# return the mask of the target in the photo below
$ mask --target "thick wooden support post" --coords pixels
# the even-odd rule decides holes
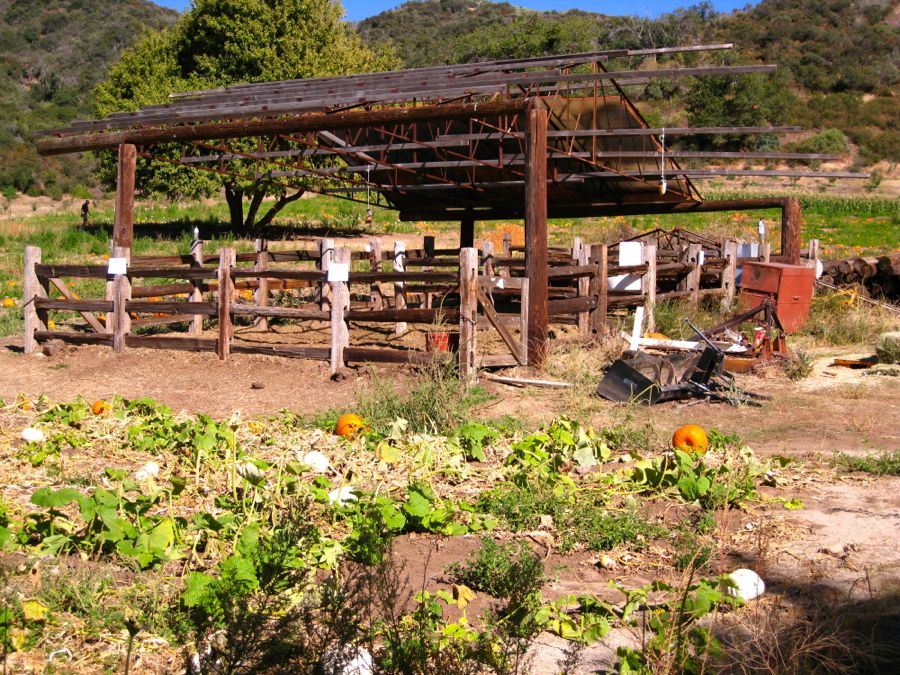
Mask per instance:
[[[130,250],[133,242],[134,205],[136,163],[137,154],[135,145],[129,144],[121,144],[118,149],[117,179],[115,205],[115,215],[113,235],[113,246]]]
[[[647,270],[642,279],[642,288],[645,298],[647,331],[655,331],[655,313],[657,289],[657,245],[653,243],[644,243],[642,249],[643,263],[647,265]]]
[[[700,297],[700,287],[702,268],[700,261],[702,246],[701,244],[688,244],[687,259],[692,266],[691,270],[688,273],[686,283],[686,290],[690,292],[690,301],[693,305],[699,303]]]
[[[590,296],[595,299],[595,306],[591,313],[591,332],[596,336],[605,335],[608,331],[607,319],[608,305],[608,246],[604,244],[595,244],[590,247],[591,255],[591,264],[596,268],[591,280]]]
[[[192,241],[191,250],[191,255],[193,259],[191,266],[196,268],[203,267],[203,241],[199,239]],[[190,296],[190,302],[203,302],[203,280],[192,280],[193,289]],[[195,335],[201,334],[203,330],[204,315],[200,314],[194,314],[192,320],[189,332]]]
[[[256,256],[254,270],[262,272],[267,271],[271,259],[268,249],[268,241],[263,238],[257,238],[254,243]],[[269,285],[268,278],[264,276],[257,279],[258,285],[254,294],[254,300],[257,305],[261,307],[267,307],[269,303]],[[268,318],[264,316],[256,316],[254,322],[254,327],[259,330],[268,330]]]
[[[318,293],[317,301],[322,311],[328,311],[330,307],[329,296],[330,298],[330,288],[327,279],[328,266],[333,259],[335,244],[333,239],[323,239],[319,241],[319,251],[320,257],[318,269],[326,274],[326,278],[320,282]]]
[[[724,292],[723,299],[723,303],[726,308],[730,309],[734,301],[736,290],[736,276],[738,252],[738,242],[733,239],[726,239],[723,244],[723,256],[725,259],[725,266],[722,271],[721,286]]]
[[[768,263],[770,261],[771,253],[771,244],[767,242],[762,242],[759,247],[759,257],[760,261]]]
[[[461,220],[459,244],[460,248],[473,247],[474,243],[475,223],[474,216],[466,215]]]
[[[546,362],[549,318],[548,307],[547,174],[547,131],[548,111],[541,108],[530,108],[527,112],[527,121],[525,139],[525,219],[526,275],[529,281],[529,295],[528,364],[540,369]]]
[[[575,237],[573,244],[573,257],[577,262],[577,266],[588,266],[590,257],[590,248],[583,241],[580,237]],[[590,335],[590,314],[589,310],[585,310],[578,313],[577,318],[578,330],[580,335],[585,336]],[[576,282],[577,286],[577,298],[589,298],[591,277],[583,276],[577,278]]]
[[[349,344],[349,330],[344,314],[349,310],[350,296],[348,283],[344,281],[329,281],[331,292],[331,309],[330,326],[331,334],[330,363],[331,373],[334,374],[344,367],[344,350]],[[351,254],[349,248],[340,248],[334,253],[333,262],[350,266]]]
[[[476,364],[477,305],[478,251],[474,248],[468,247],[460,249],[460,271],[459,292],[460,296],[459,359],[460,378],[473,384],[477,377]]]
[[[127,304],[131,299],[131,284],[127,275],[118,274],[113,277],[113,351],[120,354],[124,349],[126,338],[130,332],[131,324],[130,316],[126,308]],[[130,248],[115,246],[113,250],[113,257],[128,259]]]
[[[48,297],[47,289],[42,285],[36,273],[35,265],[42,263],[42,253],[40,247],[26,246],[24,256],[23,300],[24,322],[24,353],[29,354],[37,351],[38,344],[34,336],[36,331],[47,330],[47,312],[37,310],[35,306],[35,299]]]
[[[406,250],[406,242],[397,240],[394,246],[393,271],[397,272],[405,272]],[[394,283],[395,309],[402,309],[406,308],[406,299],[405,284],[402,280]],[[404,335],[407,331],[407,322],[397,322],[395,325],[395,335]]]
[[[233,328],[231,310],[234,299],[234,286],[231,272],[236,260],[235,248],[223,248],[220,253],[218,273],[218,330],[217,353],[220,360],[227,360],[230,354],[233,335]]]
[[[781,255],[785,257],[790,264],[800,264],[802,230],[802,217],[799,197],[789,197],[784,200],[782,210]]]
[[[376,273],[381,271],[382,261],[382,256],[381,243],[380,239],[376,238],[371,240],[368,246],[369,261],[370,271]],[[384,296],[381,282],[376,280],[370,284],[370,299],[369,306],[374,310],[382,310],[384,307]]]

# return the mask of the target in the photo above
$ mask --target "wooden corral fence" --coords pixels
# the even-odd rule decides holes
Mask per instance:
[[[70,343],[108,345],[118,352],[128,348],[152,348],[216,352],[221,360],[233,353],[254,353],[326,360],[334,373],[349,362],[425,363],[452,357],[449,352],[352,345],[349,324],[387,324],[396,335],[403,335],[411,324],[426,325],[433,331],[458,332],[460,372],[467,377],[479,368],[527,364],[529,288],[523,247],[512,246],[507,235],[499,252],[488,241],[478,248],[436,248],[434,237],[425,237],[420,249],[410,249],[400,240],[384,251],[378,238],[367,243],[362,251],[336,246],[332,239],[321,239],[313,249],[270,250],[268,241],[256,240],[254,252],[238,253],[230,247],[208,256],[201,241],[194,242],[189,255],[128,257],[128,249],[115,249],[109,265],[42,264],[39,248],[26,246],[24,283],[25,307],[25,352],[35,352],[42,342],[57,339]],[[575,325],[583,336],[606,333],[610,310],[645,305],[649,307],[664,299],[685,298],[697,303],[705,296],[719,296],[729,303],[735,296],[736,274],[742,260],[768,260],[770,247],[727,240],[720,242],[680,230],[656,231],[610,245],[586,243],[576,237],[572,249],[548,249],[548,309],[551,322]],[[248,317],[263,332],[272,318],[328,328],[328,343],[306,345],[253,341],[235,335],[235,318]],[[88,300],[77,297],[66,282],[76,277],[106,281],[105,298]],[[87,330],[51,330],[50,311],[79,312]],[[504,353],[486,354],[478,350],[478,330],[495,330]],[[147,334],[147,328],[179,323],[183,328],[175,334]]]

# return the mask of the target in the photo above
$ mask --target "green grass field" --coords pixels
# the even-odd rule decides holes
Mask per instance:
[[[18,306],[0,311],[0,335],[9,335],[21,329],[21,283],[24,247],[29,244],[41,247],[44,262],[99,264],[109,249],[113,210],[100,208],[92,214],[93,227],[83,230],[78,214],[59,214],[0,219],[0,297],[11,297]],[[804,239],[820,238],[824,257],[831,258],[874,254],[900,249],[900,200],[809,196],[803,198]],[[279,216],[267,235],[271,239],[298,239],[324,237],[362,237],[409,234],[411,240],[424,234],[453,235],[457,227],[455,223],[399,222],[395,212],[376,208],[372,224],[364,224],[365,205],[330,197],[320,196],[291,203]],[[241,250],[252,250],[252,241],[229,229],[227,206],[223,203],[141,203],[136,207],[134,253],[140,255],[187,253],[195,226],[199,228],[202,238],[210,242],[207,250],[214,251],[226,244]],[[656,228],[680,227],[700,232],[755,240],[758,218],[767,218],[773,250],[778,250],[780,214],[777,210],[731,214],[719,213],[552,220],[549,227],[551,244],[567,247],[576,235],[589,242],[614,241],[627,235]],[[477,224],[476,237],[500,241],[504,231],[512,233],[514,243],[522,243],[524,233],[521,221],[490,221]],[[82,297],[98,297],[102,285],[95,280],[77,280],[72,289]],[[721,193],[716,198],[732,198],[752,195]]]

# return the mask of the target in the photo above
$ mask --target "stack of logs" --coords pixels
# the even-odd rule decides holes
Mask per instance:
[[[823,274],[820,281],[837,286],[854,285],[863,285],[871,295],[893,300],[900,300],[900,251],[877,257],[861,257],[836,260],[823,261]]]

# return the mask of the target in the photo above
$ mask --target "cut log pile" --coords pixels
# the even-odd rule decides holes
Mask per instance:
[[[874,257],[860,257],[837,260],[823,261],[823,274],[820,281],[837,286],[854,285],[863,285],[871,295],[894,300],[900,300],[900,252],[894,252],[886,255]]]

